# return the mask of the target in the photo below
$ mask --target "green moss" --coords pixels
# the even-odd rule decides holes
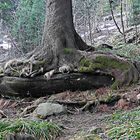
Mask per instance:
[[[73,53],[74,50],[71,48],[64,48],[64,54],[69,54]]]
[[[122,62],[116,59],[103,56],[97,56],[96,59],[92,60],[84,58],[80,61],[80,66],[79,71],[82,72],[90,72],[96,69],[114,69],[125,70],[129,68],[130,67],[128,63],[126,62]]]
[[[93,60],[86,59],[82,59],[80,63],[80,67],[79,71],[82,72],[89,72],[93,70],[94,69],[94,65],[92,61]]]
[[[122,62],[118,60],[113,58],[109,58],[104,56],[98,56],[95,61],[95,63],[100,63],[100,67],[98,68],[111,68],[116,69],[125,70],[129,68],[129,64],[126,62]]]

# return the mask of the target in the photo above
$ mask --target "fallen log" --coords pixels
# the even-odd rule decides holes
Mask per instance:
[[[96,89],[100,87],[103,87],[112,85],[115,80],[113,76],[105,74],[93,73],[67,73],[63,74],[57,74],[53,75],[51,79],[48,80],[46,79],[42,76],[32,78],[28,78],[10,77],[4,77],[0,78],[1,83],[0,84],[0,94],[3,96],[9,96],[28,97],[39,97],[54,94],[68,90],[69,90],[73,91],[78,90],[82,91],[92,89]]]

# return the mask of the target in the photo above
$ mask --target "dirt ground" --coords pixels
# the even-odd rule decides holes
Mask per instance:
[[[57,139],[60,140],[68,140],[74,136],[74,135],[79,134],[83,132],[87,132],[91,130],[92,127],[104,127],[104,123],[102,122],[103,118],[104,118],[110,115],[110,113],[92,113],[88,111],[84,112],[81,112],[83,113],[73,115],[71,114],[56,116],[54,116],[47,119],[52,120],[50,121],[54,122],[64,127],[63,134]]]
[[[128,98],[129,102],[122,102],[118,101],[112,105],[110,105],[102,104],[95,108],[95,106],[91,106],[90,109],[91,110],[79,112],[78,109],[79,108],[74,107],[72,111],[73,112],[68,112],[63,114],[55,115],[46,118],[46,119],[55,123],[61,126],[63,131],[62,135],[56,140],[68,140],[73,136],[78,133],[87,132],[93,127],[100,127],[105,128],[105,121],[104,123],[103,119],[111,115],[114,111],[115,110],[119,108],[119,109],[123,109],[128,110],[131,108],[133,108],[139,104],[136,104],[136,97],[140,92],[140,84],[137,84],[137,85],[130,87],[126,89],[122,89],[117,92],[120,92],[118,93],[127,96],[124,98]],[[1,98],[0,101],[0,110],[9,118],[15,118],[28,106],[32,105],[35,100],[35,99],[28,98],[24,99],[13,99]]]

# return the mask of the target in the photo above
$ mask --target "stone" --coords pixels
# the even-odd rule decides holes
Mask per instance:
[[[55,114],[59,114],[63,112],[65,112],[66,108],[64,106],[59,104],[46,102],[47,103],[42,103],[38,105],[38,106],[33,113],[33,117],[35,117],[43,119],[47,117],[48,116],[54,115]]]

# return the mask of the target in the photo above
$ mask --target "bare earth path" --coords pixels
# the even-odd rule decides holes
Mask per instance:
[[[76,134],[84,132],[86,132],[90,131],[90,129],[96,126],[97,127],[103,127],[104,123],[103,124],[102,119],[108,116],[110,114],[108,113],[91,113],[87,111],[85,112],[81,112],[83,113],[73,115],[71,114],[56,116],[54,118],[54,116],[47,119],[54,121],[52,122],[56,122],[56,123],[61,125],[65,127],[63,135],[59,138],[57,139],[60,140],[68,140],[73,136]]]

